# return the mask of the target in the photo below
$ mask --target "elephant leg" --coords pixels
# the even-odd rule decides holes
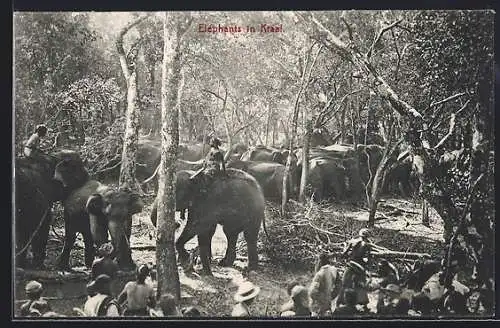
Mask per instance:
[[[178,252],[178,257],[181,264],[184,265],[188,262],[189,258],[189,254],[185,249],[184,245],[195,236],[196,236],[196,232],[189,218],[188,219],[187,223],[182,232],[175,243],[177,252]]]
[[[32,242],[33,264],[34,268],[38,268],[42,267],[46,256],[46,248],[48,239],[49,231],[52,220],[52,211],[49,209],[47,212],[46,217],[41,219],[44,220],[40,228],[36,234],[33,238]]]
[[[66,270],[70,269],[69,261],[71,250],[72,249],[76,239],[76,232],[72,229],[69,228],[67,224],[65,226],[65,236],[63,250],[58,260],[57,267],[62,270]]]
[[[209,231],[206,232],[198,235],[198,240],[200,255],[202,266],[202,274],[205,275],[212,275],[211,268],[210,270],[211,244],[212,236]]]
[[[27,264],[27,256],[28,248],[30,248],[26,246],[28,242],[29,238],[29,232],[26,228],[25,226],[21,226],[18,222],[17,227],[16,238],[17,242],[16,243],[17,247],[16,252],[16,266],[21,268],[25,268]],[[20,221],[24,222],[25,221],[19,220]],[[24,248],[24,250],[21,249]]]
[[[91,268],[95,255],[94,241],[89,228],[87,232],[86,230],[83,234],[84,243],[85,249],[84,253],[85,263],[88,268]]]
[[[244,230],[244,236],[247,244],[248,260],[248,269],[251,270],[257,270],[258,268],[258,257],[257,246],[258,232],[260,227],[260,223],[257,229]]]
[[[231,231],[229,231],[225,228],[224,227],[224,232],[227,238],[227,243],[228,243],[225,256],[219,263],[220,266],[231,266],[236,258],[236,245],[238,237],[239,234]]]

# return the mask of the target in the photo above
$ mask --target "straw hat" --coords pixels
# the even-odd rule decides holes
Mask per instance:
[[[41,292],[43,288],[41,283],[37,282],[39,281],[32,281],[28,282],[25,287],[25,291],[27,294],[38,293],[36,292]]]
[[[248,281],[245,281],[239,285],[238,289],[234,297],[235,301],[239,303],[243,302],[244,301],[249,300],[255,297],[259,294],[261,288]]]

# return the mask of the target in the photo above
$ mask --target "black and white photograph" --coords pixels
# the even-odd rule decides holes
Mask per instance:
[[[18,321],[79,319],[166,320],[242,319],[257,320],[382,320],[493,319],[495,315],[495,111],[494,10],[384,10],[190,11],[13,11],[12,144],[12,285],[11,318]]]

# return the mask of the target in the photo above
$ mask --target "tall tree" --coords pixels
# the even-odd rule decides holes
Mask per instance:
[[[145,19],[147,14],[136,19],[122,29],[119,34],[116,41],[116,46],[118,53],[123,75],[127,84],[127,99],[126,124],[123,145],[119,183],[120,188],[128,188],[135,191],[141,191],[140,185],[135,178],[136,160],[136,155],[138,146],[139,124],[139,108],[137,98],[137,72],[136,68],[137,62],[137,57],[140,45],[140,38],[135,41],[126,54],[123,43],[124,36],[135,26]]]
[[[162,119],[161,138],[162,142],[161,159],[159,170],[160,175],[159,180],[158,198],[156,254],[158,273],[158,297],[166,293],[170,293],[180,300],[180,287],[175,248],[175,182],[176,178],[175,171],[179,139],[179,103],[182,84],[181,77],[182,64],[181,59],[181,49],[183,36],[190,25],[191,20],[186,13],[166,12],[164,16],[164,42],[162,68],[162,80],[161,99]]]

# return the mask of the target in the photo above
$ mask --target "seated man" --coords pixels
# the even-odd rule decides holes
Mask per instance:
[[[111,283],[111,278],[105,274],[101,274],[94,280],[88,284],[87,288],[93,291],[94,296],[89,296],[84,306],[84,310],[83,312],[85,316],[96,317],[104,316],[107,317],[120,317],[120,307],[118,303],[111,295],[110,285]]]
[[[333,312],[333,316],[346,317],[353,317],[358,315],[362,313],[356,308],[357,298],[356,291],[350,288],[346,288],[344,292],[344,304],[339,305]]]
[[[127,300],[127,307],[124,313],[125,316],[149,316],[149,308],[154,308],[156,304],[155,293],[153,287],[146,283],[146,279],[150,274],[150,270],[147,265],[142,264],[138,269],[136,281],[130,281],[127,283],[118,297],[118,301],[121,305]]]
[[[42,284],[37,281],[31,281],[26,284],[25,291],[27,296],[29,300],[21,306],[20,312],[21,316],[41,316],[45,313],[51,311],[51,308],[47,301],[41,297],[43,290]]]
[[[380,288],[376,307],[377,309],[377,314],[389,316],[397,316],[399,311],[397,307],[401,294],[401,290],[399,286],[395,284],[390,284],[384,288]]]
[[[224,156],[222,152],[219,148],[221,141],[217,138],[213,137],[210,143],[211,148],[209,152],[206,157],[205,161],[202,168],[195,173],[190,179],[198,182],[199,180],[201,183],[201,187],[202,191],[206,191],[206,189],[212,179],[221,173],[225,173],[225,167]]]
[[[378,289],[381,287],[385,287],[389,284],[397,284],[399,280],[399,274],[397,268],[391,263],[384,259],[382,259],[378,264],[378,275],[381,280],[377,283],[371,284],[371,289],[374,290]]]
[[[311,316],[311,311],[309,305],[310,302],[307,288],[301,285],[297,285],[292,288],[291,293],[291,301],[282,306],[281,311],[282,311],[281,316],[307,316],[305,317]]]
[[[41,153],[40,147],[41,139],[42,138],[47,134],[47,127],[44,125],[38,125],[35,130],[35,131],[30,137],[26,143],[24,149],[24,155],[27,157],[36,157],[37,154]]]

